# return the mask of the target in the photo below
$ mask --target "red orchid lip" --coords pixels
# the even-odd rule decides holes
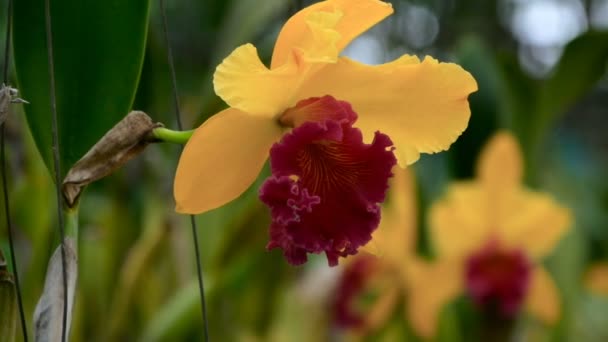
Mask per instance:
[[[311,120],[301,123],[271,148],[270,155],[272,174],[260,188],[260,198],[271,210],[272,219],[268,249],[281,248],[289,263],[296,265],[306,262],[308,253],[325,253],[331,266],[337,265],[338,258],[356,254],[359,247],[365,245],[371,238],[371,234],[378,226],[380,219],[380,203],[384,201],[389,179],[392,175],[391,169],[396,163],[390,138],[377,131],[371,144],[364,144],[360,130],[351,126],[357,117],[349,104],[327,97],[308,99],[299,103],[294,111]]]
[[[531,273],[531,266],[530,262],[521,250],[504,250],[497,241],[491,239],[481,250],[470,256],[467,262],[466,275],[466,281],[468,292],[475,303],[485,310],[495,311],[504,317],[515,317],[524,299],[529,286]]]

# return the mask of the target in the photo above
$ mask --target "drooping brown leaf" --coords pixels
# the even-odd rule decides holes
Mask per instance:
[[[9,86],[3,84],[0,88],[0,124],[1,126],[8,117],[9,109],[11,103],[28,103],[22,99],[17,98],[18,90]]]
[[[69,171],[63,182],[63,195],[67,205],[72,208],[77,201],[83,189],[87,185],[108,175],[125,164],[129,160],[140,153],[152,141],[148,136],[153,129],[163,125],[159,123],[154,123],[148,115],[140,111],[132,111],[101,138]]]

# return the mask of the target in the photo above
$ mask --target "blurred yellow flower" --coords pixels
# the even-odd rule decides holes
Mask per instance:
[[[433,334],[441,307],[440,303],[444,302],[460,289],[459,282],[444,282],[443,278],[455,279],[458,274],[453,262],[449,260],[438,262],[432,262],[419,257],[416,252],[417,210],[414,179],[409,169],[402,169],[395,167],[388,201],[383,207],[383,213],[380,225],[373,235],[373,239],[363,250],[368,253],[363,253],[346,261],[345,270],[338,288],[334,306],[334,315],[337,324],[355,331],[356,335],[365,334],[382,326],[394,311],[399,299],[405,299],[405,319],[410,321],[415,331],[423,337],[429,337]],[[366,292],[377,293],[378,297],[368,307],[356,308],[357,297]]]
[[[602,263],[597,263],[591,266],[587,271],[585,275],[584,284],[587,290],[588,290],[595,294],[608,297],[608,262],[604,262]]]
[[[502,132],[495,135],[482,152],[478,164],[476,180],[451,184],[446,196],[432,206],[430,213],[430,230],[440,263],[451,261],[456,272],[445,273],[432,289],[444,298],[428,303],[421,303],[419,308],[413,310],[429,311],[429,304],[440,307],[458,294],[465,293],[481,308],[503,317],[514,317],[522,308],[549,324],[556,322],[560,315],[560,304],[558,292],[549,274],[543,267],[540,261],[549,254],[571,226],[571,217],[568,209],[560,206],[548,195],[525,188],[522,183],[523,170],[522,159],[517,142],[510,133]],[[413,290],[415,294],[430,291],[425,287]],[[446,297],[445,292],[452,292]]]
[[[255,46],[248,44],[238,47],[217,67],[214,77],[215,92],[231,107],[210,118],[197,129],[185,148],[178,165],[174,186],[177,211],[185,213],[200,213],[219,207],[241,195],[255,180],[268,156],[270,147],[291,129],[300,126],[303,122],[319,120],[326,113],[310,112],[311,108],[304,110],[297,105],[303,100],[329,95],[338,100],[348,102],[359,116],[355,126],[361,130],[366,144],[373,140],[377,130],[389,136],[395,148],[394,152],[401,166],[415,162],[421,153],[433,153],[447,149],[467,126],[470,113],[467,96],[478,88],[471,75],[456,64],[441,63],[428,56],[421,62],[417,57],[405,55],[391,63],[375,66],[368,66],[338,55],[352,40],[393,12],[390,4],[376,0],[326,0],[301,10],[288,20],[281,30],[275,45],[270,69],[260,61]]]
[[[431,338],[435,335],[442,306],[462,294],[467,294],[480,305],[499,310],[499,314],[511,315],[518,312],[521,304],[531,313],[549,324],[559,319],[560,309],[559,296],[551,278],[539,261],[549,254],[571,225],[570,211],[556,204],[548,195],[526,189],[521,182],[523,165],[516,140],[509,133],[498,133],[482,152],[478,166],[476,180],[456,183],[450,186],[447,196],[433,205],[430,211],[430,228],[437,255],[432,262],[416,256],[416,210],[413,181],[407,170],[396,170],[388,202],[384,207],[382,221],[365,250],[370,254],[360,254],[348,263],[338,293],[335,312],[337,323],[364,333],[377,328],[386,322],[396,305],[400,292],[405,298],[405,316],[417,334],[425,338]],[[376,293],[378,298],[362,310],[352,307],[357,294],[366,291]]]

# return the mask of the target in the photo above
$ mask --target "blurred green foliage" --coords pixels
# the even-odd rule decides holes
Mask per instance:
[[[425,211],[451,180],[472,177],[478,152],[489,136],[501,127],[515,132],[525,150],[529,186],[549,192],[574,211],[576,226],[547,263],[562,293],[564,314],[558,326],[548,327],[527,317],[517,324],[521,337],[536,341],[602,341],[608,339],[608,299],[587,292],[582,283],[584,271],[595,261],[608,259],[608,183],[605,178],[608,162],[608,79],[605,74],[608,60],[608,31],[596,26],[561,44],[556,61],[537,73],[522,56],[531,43],[519,41],[509,16],[520,1],[451,1],[392,0],[397,13],[367,34],[381,43],[381,63],[401,54],[431,54],[442,60],[455,61],[471,72],[479,83],[479,91],[470,97],[472,115],[469,127],[448,152],[424,157],[414,166],[419,184],[420,230],[419,252],[430,257],[433,251],[426,239]],[[175,146],[152,146],[116,174],[89,187],[82,199],[79,250],[79,280],[71,341],[106,341],[135,340],[156,341],[201,340],[202,325],[189,220],[173,213],[172,182],[179,151]],[[131,108],[140,109],[172,129],[176,124],[171,108],[170,82],[158,4],[154,1],[114,1],[78,6],[70,1],[52,8],[58,103],[64,172]],[[197,217],[212,341],[306,341],[339,340],[341,333],[331,326],[329,288],[338,271],[328,271],[323,258],[313,258],[305,267],[289,267],[277,250],[266,252],[269,215],[257,199],[257,191],[266,169],[248,192],[229,205]],[[50,163],[50,123],[44,22],[39,1],[16,1],[12,84],[18,84],[23,97],[33,104],[26,106],[27,124],[22,112],[17,112],[7,121],[9,189],[13,221],[17,230],[16,247],[26,313],[31,329],[31,316],[42,289],[47,262],[57,242],[52,180],[43,162]],[[169,32],[175,56],[181,104],[186,129],[194,127],[225,106],[213,92],[211,77],[218,62],[237,46],[248,41],[256,44],[263,60],[268,61],[278,30],[294,9],[295,0],[223,0],[193,1],[183,0],[168,3]],[[458,300],[443,310],[438,341],[470,341],[479,317],[465,300]],[[416,340],[399,308],[388,325],[368,340]],[[421,25],[407,14],[421,8],[431,15]],[[8,255],[5,221],[0,219],[0,248]],[[580,2],[588,21],[594,1]],[[4,14],[0,19],[0,40],[4,40]]]

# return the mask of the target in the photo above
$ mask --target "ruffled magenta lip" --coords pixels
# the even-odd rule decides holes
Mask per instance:
[[[496,240],[491,240],[480,250],[468,259],[466,273],[467,290],[473,301],[483,309],[493,311],[504,317],[512,318],[517,314],[522,304],[529,286],[531,270],[531,263],[521,250],[504,250]]]
[[[357,117],[348,103],[326,96],[302,101],[287,113],[293,116],[293,122],[299,122],[301,118],[307,118],[271,148],[270,157],[272,176],[267,179],[260,189],[260,198],[271,210],[272,219],[268,249],[281,248],[289,263],[296,265],[306,262],[308,253],[325,253],[331,266],[337,265],[339,257],[356,254],[359,247],[367,243],[380,221],[380,203],[384,201],[392,168],[396,163],[391,139],[377,131],[371,144],[365,144],[360,130],[352,126]]]

